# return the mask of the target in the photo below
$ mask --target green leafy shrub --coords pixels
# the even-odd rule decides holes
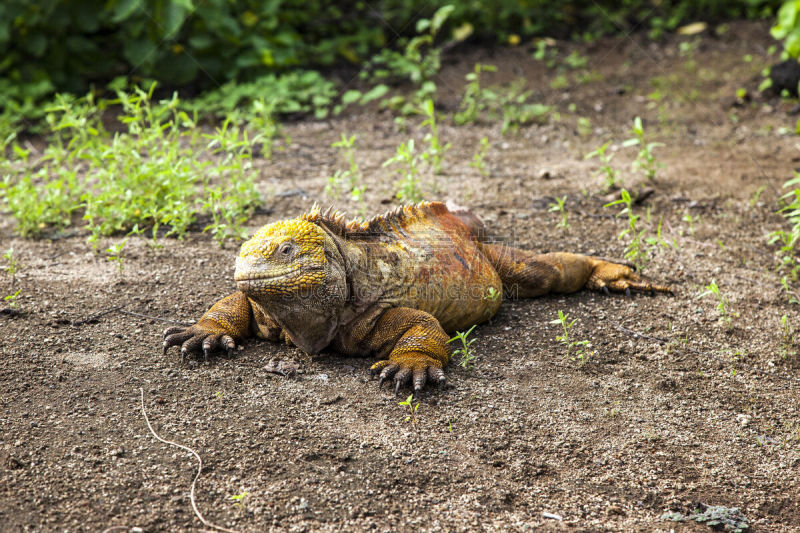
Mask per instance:
[[[775,39],[783,41],[785,54],[793,58],[800,56],[800,0],[790,0],[784,2],[778,12],[776,24],[770,30],[771,34]]]
[[[317,71],[293,71],[282,75],[268,74],[247,82],[229,82],[217,88],[206,92],[199,97],[185,102],[183,106],[186,110],[221,117],[240,117],[244,120],[249,120],[254,110],[250,108],[260,102],[269,107],[271,113],[281,114],[298,113],[312,113],[318,118],[324,118],[338,93],[332,81],[324,79]]]
[[[454,114],[454,122],[459,125],[484,120],[493,121],[499,119],[502,123],[501,130],[504,135],[509,132],[516,132],[521,125],[537,122],[546,122],[554,108],[543,104],[528,102],[533,92],[525,89],[525,80],[521,78],[515,80],[506,86],[498,86],[482,87],[481,82],[481,72],[494,72],[496,67],[489,65],[483,65],[478,63],[474,67],[473,71],[465,76],[467,82],[464,95],[458,112]]]
[[[193,119],[180,109],[178,96],[154,104],[152,86],[149,92],[136,88],[132,93],[119,92],[115,101],[122,109],[119,119],[128,129],[111,137],[103,130],[99,112],[107,103],[95,104],[91,96],[81,99],[59,96],[56,105],[48,109],[47,122],[51,132],[51,142],[40,160],[4,166],[0,196],[17,222],[17,231],[22,235],[33,236],[72,224],[72,214],[81,211],[93,244],[100,236],[129,232],[138,233],[149,227],[155,240],[161,227],[167,226],[167,234],[181,237],[200,216],[212,219],[206,227],[219,242],[230,236],[242,237],[241,226],[260,200],[254,185],[251,167],[251,142],[247,132],[226,122],[213,133],[200,139]],[[201,157],[203,151],[215,157]]]
[[[794,178],[785,183],[783,188],[792,189],[781,197],[782,206],[780,211],[790,225],[789,229],[778,230],[771,233],[769,237],[770,244],[779,244],[780,248],[778,253],[780,269],[788,272],[788,277],[792,282],[796,282],[800,276],[800,263],[797,258],[797,249],[800,242],[800,173],[795,172]]]

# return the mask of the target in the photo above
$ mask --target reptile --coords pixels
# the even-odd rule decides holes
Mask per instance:
[[[214,304],[193,326],[168,328],[164,333],[163,350],[180,345],[182,359],[191,353],[208,357],[214,352],[227,351],[229,357],[242,339],[254,337],[293,344],[312,356],[327,348],[346,355],[375,356],[379,359],[371,367],[372,376],[379,375],[379,387],[393,380],[396,394],[401,386],[412,385],[416,393],[428,383],[445,384],[444,369],[450,360],[449,333],[489,320],[497,312],[503,298],[530,298],[552,293],[571,293],[584,289],[629,293],[633,291],[672,293],[671,287],[642,279],[628,262],[563,252],[539,254],[490,240],[481,219],[466,209],[431,201],[408,205],[365,221],[347,220],[341,212],[315,207],[296,218],[274,222],[259,229],[240,249],[234,275],[237,291]]]

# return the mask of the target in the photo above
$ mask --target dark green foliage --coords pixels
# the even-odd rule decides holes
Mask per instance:
[[[637,27],[650,28],[654,36],[688,20],[768,16],[780,5],[780,0],[621,0],[517,0],[449,2],[443,0],[387,0],[382,2],[299,0],[101,0],[4,0],[0,6],[0,129],[5,129],[23,117],[37,119],[44,115],[37,103],[57,91],[83,94],[92,87],[103,87],[116,78],[125,77],[134,84],[153,78],[168,87],[192,86],[193,90],[219,87],[232,80],[250,82],[268,73],[301,67],[313,68],[344,63],[361,64],[385,47],[397,49],[398,43],[417,34],[417,21],[432,17],[437,10],[450,3],[454,6],[437,40],[448,41],[454,29],[478,39],[505,41],[511,34],[526,37],[537,35],[592,38],[605,33],[623,32]]]

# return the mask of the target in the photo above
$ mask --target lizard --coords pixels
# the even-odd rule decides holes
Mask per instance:
[[[634,291],[672,294],[671,287],[642,279],[629,262],[564,252],[540,254],[489,240],[483,222],[468,210],[434,201],[407,205],[365,221],[347,220],[344,214],[331,208],[323,212],[317,205],[298,217],[266,224],[242,245],[235,266],[236,292],[218,301],[191,327],[171,327],[164,332],[163,352],[180,344],[181,357],[202,353],[206,359],[214,352],[226,350],[229,356],[243,339],[253,337],[293,344],[311,356],[327,348],[345,355],[375,356],[379,359],[371,367],[371,374],[379,376],[379,386],[394,381],[396,395],[401,386],[412,385],[416,393],[428,383],[443,385],[446,381],[444,370],[450,360],[449,333],[489,320],[498,310],[503,298],[530,298],[552,293],[571,293],[584,289],[630,293]]]

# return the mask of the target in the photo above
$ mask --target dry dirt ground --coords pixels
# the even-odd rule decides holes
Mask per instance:
[[[249,340],[232,358],[182,364],[177,351],[161,355],[162,320],[190,322],[232,289],[234,243],[222,249],[197,229],[182,241],[166,239],[158,250],[135,238],[128,242],[124,272],[90,249],[83,233],[47,242],[14,238],[8,216],[0,225],[3,250],[12,244],[21,262],[19,315],[0,314],[0,531],[127,531],[188,531],[203,527],[192,512],[188,495],[197,464],[187,452],[160,443],[147,431],[139,394],[158,434],[196,449],[206,465],[197,485],[197,506],[210,521],[241,531],[478,531],[482,530],[705,531],[708,526],[662,520],[667,510],[690,512],[698,502],[740,508],[755,531],[800,531],[800,366],[781,333],[782,314],[797,328],[800,307],[790,304],[774,271],[775,249],[767,244],[767,233],[785,226],[775,204],[800,157],[799,139],[779,129],[795,125],[794,103],[772,99],[736,102],[738,87],[755,94],[770,41],[766,24],[733,23],[725,34],[699,37],[692,56],[680,56],[678,38],[654,45],[641,36],[603,40],[585,47],[559,43],[562,58],[573,49],[588,57],[589,80],[576,81],[578,70],[566,70],[567,88],[549,86],[555,75],[525,49],[453,50],[439,80],[442,110],[454,111],[464,75],[476,61],[498,65],[495,82],[525,76],[539,101],[557,106],[561,118],[502,137],[496,124],[441,127],[442,139],[453,143],[435,187],[428,172],[423,176],[428,198],[452,199],[472,207],[496,232],[528,248],[621,256],[626,242],[617,239],[627,222],[613,217],[594,161],[582,157],[607,140],[624,141],[634,115],[644,117],[647,134],[666,145],[654,151],[665,166],[651,184],[629,168],[636,149],[621,148],[613,161],[628,188],[651,187],[654,192],[636,209],[651,216],[650,233],[662,219],[664,239],[673,245],[656,251],[644,273],[675,286],[675,297],[589,293],[506,302],[493,321],[475,328],[475,368],[449,367],[447,386],[423,393],[414,427],[394,396],[368,379],[369,360],[324,354],[312,360],[290,347]],[[330,145],[343,132],[358,135],[356,156],[365,177],[367,210],[373,214],[388,209],[397,179],[380,165],[403,140],[424,136],[414,119],[403,132],[384,111],[289,125],[292,143],[271,160],[259,160],[259,184],[271,212],[253,217],[250,228],[332,201],[324,192],[327,176],[344,164]],[[595,352],[585,365],[565,355],[555,320],[560,309],[576,320],[573,337],[590,341]],[[730,299],[732,329],[719,322],[714,299],[698,295],[713,278]],[[483,135],[490,139],[487,178],[468,165]],[[548,208],[554,197],[566,195],[570,227],[563,231]],[[300,365],[294,378],[269,372],[272,359]],[[336,204],[353,212],[358,207],[347,198]],[[578,128],[578,117],[589,117],[592,128]]]

